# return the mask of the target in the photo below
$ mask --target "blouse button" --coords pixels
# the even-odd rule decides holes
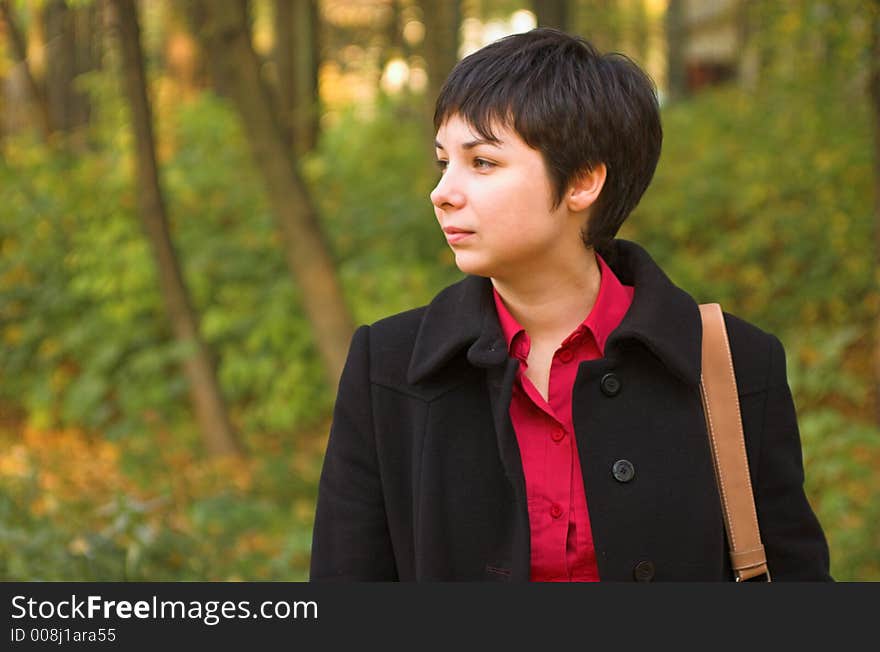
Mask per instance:
[[[564,428],[560,427],[556,427],[552,432],[551,437],[554,442],[560,442],[565,436],[565,432]]]
[[[571,350],[567,349],[563,349],[559,354],[559,358],[563,363],[567,363],[572,361],[574,355]]]
[[[551,516],[555,519],[559,518],[563,512],[562,508],[557,504],[553,504],[550,510]]]

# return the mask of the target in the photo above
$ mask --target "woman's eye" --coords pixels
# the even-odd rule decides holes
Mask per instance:
[[[435,162],[435,163],[437,167],[441,172],[445,171],[448,162],[444,160],[439,160],[438,158]]]
[[[495,166],[495,164],[491,162],[484,159],[478,159],[480,158],[474,160],[474,164],[477,168],[484,169],[489,169]]]

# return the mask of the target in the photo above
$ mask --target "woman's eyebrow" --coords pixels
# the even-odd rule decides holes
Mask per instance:
[[[476,139],[462,144],[462,149],[468,150],[480,145],[487,145],[499,148],[503,145],[503,141],[499,140],[495,141],[491,141],[486,139]],[[446,150],[444,147],[439,141],[435,140],[435,148]]]

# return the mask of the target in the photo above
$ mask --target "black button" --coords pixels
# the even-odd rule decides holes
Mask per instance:
[[[620,482],[625,483],[630,481],[633,479],[635,472],[633,464],[629,461],[624,459],[616,461],[613,465],[612,470],[613,477]]]
[[[602,378],[600,382],[600,386],[603,393],[607,396],[612,397],[617,395],[620,391],[621,387],[621,382],[615,373],[607,373]]]
[[[655,568],[653,563],[649,561],[641,561],[634,567],[633,574],[635,580],[639,582],[649,582],[654,578],[655,572]]]

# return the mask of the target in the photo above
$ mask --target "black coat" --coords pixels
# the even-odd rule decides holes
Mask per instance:
[[[470,276],[442,291],[429,305],[384,319],[356,331],[341,381],[319,489],[311,559],[311,580],[529,580],[530,540],[524,474],[508,410],[518,361],[508,357],[488,279]],[[573,418],[600,578],[604,581],[658,580],[713,581],[733,578],[699,391],[701,359],[701,322],[696,301],[673,284],[640,246],[618,239],[606,259],[622,283],[635,286],[632,306],[606,343],[605,358],[581,363],[573,389]],[[802,457],[794,407],[786,379],[784,350],[778,338],[726,313],[759,522],[773,580],[830,580],[828,550],[823,533],[803,491]],[[616,461],[629,460],[635,473],[629,477],[611,471]],[[618,383],[602,380],[613,373]]]

